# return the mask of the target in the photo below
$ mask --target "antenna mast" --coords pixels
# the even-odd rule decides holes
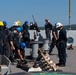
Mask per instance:
[[[69,28],[71,31],[71,0],[69,0]]]

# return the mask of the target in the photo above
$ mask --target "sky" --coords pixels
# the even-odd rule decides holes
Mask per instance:
[[[69,24],[68,20],[69,22],[69,9],[68,11],[69,7],[69,0],[0,0],[0,21],[7,21],[8,25],[8,27],[14,26],[13,25],[13,23],[18,20],[20,20],[21,24],[21,25],[26,21],[28,21],[30,26],[30,22],[33,22],[34,22],[32,16],[33,15],[35,20],[37,23],[39,27],[40,27],[44,26],[46,17],[48,20],[49,18],[49,20],[53,25],[57,22],[61,22],[63,25],[67,25]],[[76,24],[76,0],[71,0],[71,24]]]

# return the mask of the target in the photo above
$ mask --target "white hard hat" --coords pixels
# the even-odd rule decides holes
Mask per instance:
[[[18,26],[18,22],[14,22],[13,26],[14,24],[14,26]]]
[[[56,28],[58,28],[62,26],[63,26],[63,24],[59,22],[56,23]]]

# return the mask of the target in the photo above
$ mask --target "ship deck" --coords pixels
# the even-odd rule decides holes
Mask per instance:
[[[76,73],[76,45],[75,47],[74,45],[73,50],[66,50],[67,54],[67,57],[66,66],[62,67],[59,68],[64,72],[68,72],[67,73],[69,72],[72,73]],[[59,58],[58,57],[58,52],[56,48],[56,46],[53,50],[52,55],[51,53],[50,58],[56,63],[58,63]],[[15,62],[14,65],[11,65],[11,74],[18,73],[22,73],[20,72],[24,73],[27,72],[21,69],[22,68],[18,68],[17,69],[16,64]],[[26,64],[30,67],[32,67],[33,63],[34,62],[29,62]]]

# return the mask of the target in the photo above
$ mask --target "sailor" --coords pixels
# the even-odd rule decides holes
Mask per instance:
[[[21,32],[21,28],[20,27],[16,28],[13,32],[9,32],[11,33],[8,35],[8,41],[10,45],[10,50],[11,48],[10,53],[10,59],[13,63],[12,59],[13,61],[13,57],[15,53],[16,52],[17,52],[19,57],[23,62],[24,60],[24,59],[20,51],[20,47],[19,38],[19,33]],[[13,52],[14,52],[14,53],[13,54]]]
[[[29,21],[25,21],[23,25],[23,33],[22,31],[23,35],[22,33],[23,39],[23,40],[26,44],[26,48],[27,46],[29,49],[30,45],[30,35],[28,29],[29,29],[28,22]]]
[[[59,57],[59,63],[57,65],[61,66],[65,66],[66,64],[66,44],[67,40],[66,31],[63,27],[63,24],[59,22],[56,23],[56,29],[57,27],[59,31],[60,29],[58,41],[59,45],[58,49],[59,51],[59,55],[58,53]]]
[[[9,33],[9,29],[7,27],[7,22],[5,21],[3,21],[4,26],[2,30],[3,39],[3,43],[4,55],[7,55],[5,56],[9,57],[9,48],[10,50],[9,45],[7,39],[7,37]]]
[[[20,44],[20,50],[22,54],[23,58],[25,58],[25,53],[26,43],[22,42]]]
[[[30,30],[34,30],[34,26],[33,22],[30,22]]]
[[[50,38],[48,39],[51,40],[51,35],[50,34],[52,29],[52,25],[47,18],[46,20],[45,18],[45,28],[46,38]]]
[[[27,32],[29,28],[28,24],[28,21],[26,20],[22,26],[24,31],[25,29]]]
[[[54,47],[55,46],[56,46],[58,50],[58,45],[56,41],[58,40],[58,31],[56,27],[56,23],[52,30],[52,42],[50,46],[49,55],[51,54],[52,50]]]
[[[1,20],[0,23],[0,53],[2,56],[4,51],[3,50],[3,38],[2,33],[2,29],[4,26],[3,22]]]
[[[15,21],[17,22],[14,22],[13,26],[8,29],[11,31],[12,31],[16,29],[18,27],[20,27],[20,21]]]

